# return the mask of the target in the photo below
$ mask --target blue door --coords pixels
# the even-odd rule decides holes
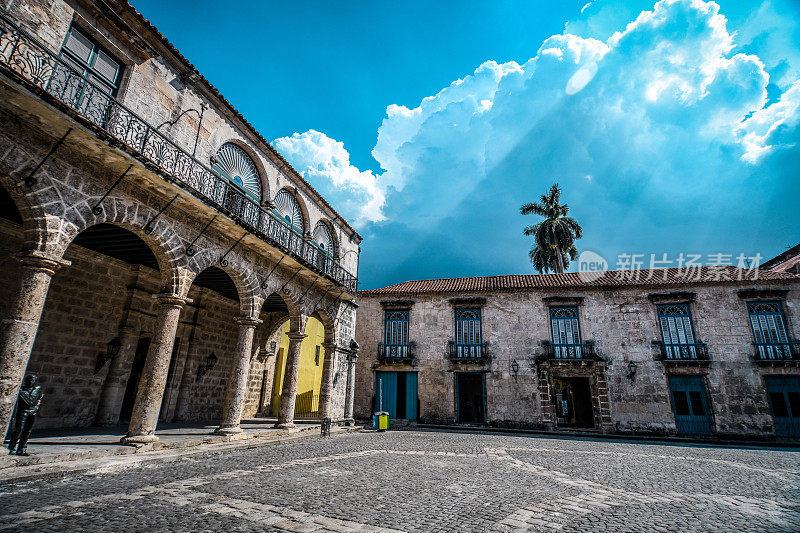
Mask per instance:
[[[416,372],[405,372],[406,384],[406,403],[405,418],[411,420],[417,420],[418,404],[418,376]]]
[[[695,435],[710,435],[712,431],[710,412],[705,387],[701,376],[674,376],[669,376],[669,383],[678,434]]]
[[[800,437],[800,377],[792,376],[767,376],[765,382],[768,396],[774,419],[776,435],[786,437]]]
[[[397,372],[392,372],[376,371],[375,402],[375,412],[381,410],[388,413],[390,418],[396,418],[397,414]]]

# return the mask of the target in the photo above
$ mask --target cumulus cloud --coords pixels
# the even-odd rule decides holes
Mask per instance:
[[[768,158],[794,148],[800,134],[800,80],[787,85],[778,98],[768,99],[769,76],[763,58],[739,49],[718,4],[699,0],[662,0],[623,19],[604,2],[587,3],[579,19],[567,25],[564,33],[545,39],[535,56],[523,63],[488,61],[416,106],[389,105],[372,153],[383,172],[377,175],[353,168],[343,145],[315,131],[278,140],[275,145],[305,174],[346,188],[354,198],[370,199],[359,215],[361,221],[383,222],[366,226],[374,253],[363,256],[365,274],[379,266],[378,284],[410,277],[502,273],[525,270],[526,243],[520,233],[519,204],[537,198],[553,181],[559,181],[595,249],[618,252],[624,246],[648,252],[657,240],[661,251],[691,244],[708,247],[713,234],[719,246],[733,242],[734,235],[724,242],[711,225],[697,226],[698,209],[718,223],[739,224],[729,210],[733,205],[757,215],[767,199],[756,197],[751,177],[767,175]],[[796,180],[774,175],[776,195],[784,195]],[[754,223],[748,244],[757,238],[758,223]],[[613,231],[606,231],[609,219],[617,221]]]
[[[350,163],[350,157],[342,142],[337,141],[318,131],[310,130],[302,134],[296,133],[289,137],[282,137],[275,140],[274,145],[282,155],[310,181],[326,198],[335,200],[337,210],[356,225],[361,226],[368,222],[379,222],[385,219],[381,210],[385,200],[384,192],[378,184],[376,176],[370,171],[361,171]]]

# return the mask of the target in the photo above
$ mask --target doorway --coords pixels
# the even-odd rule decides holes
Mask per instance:
[[[139,382],[143,369],[151,341],[151,337],[141,337],[138,342],[124,396],[120,413],[120,422],[126,422],[130,421],[138,389]]]
[[[484,378],[483,373],[475,373],[459,372],[455,374],[456,378],[457,418],[459,423],[481,424],[485,422],[485,411],[484,407],[485,403]]]
[[[800,438],[800,377],[794,376],[769,376],[764,378],[775,425],[776,436]]]
[[[555,378],[553,382],[555,394],[555,403],[557,418],[560,426],[590,429],[595,428],[590,379],[586,377],[571,377],[569,378]]]
[[[416,420],[418,411],[418,395],[417,390],[418,376],[417,372],[398,372],[376,371],[374,411],[382,410],[388,413],[390,419],[399,419]]]
[[[707,399],[706,391],[702,376],[680,376],[670,375],[669,384],[672,400],[673,410],[675,415],[677,432],[683,435],[712,435],[712,429],[710,411]]]

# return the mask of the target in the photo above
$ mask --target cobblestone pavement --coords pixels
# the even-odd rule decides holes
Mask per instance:
[[[449,432],[394,431],[386,433],[358,433],[213,454],[197,454],[170,462],[151,462],[120,470],[115,468],[55,481],[40,480],[0,486],[0,529],[20,531],[192,530],[197,531],[517,531],[717,531],[721,532],[800,531],[800,452],[772,449],[688,446]]]

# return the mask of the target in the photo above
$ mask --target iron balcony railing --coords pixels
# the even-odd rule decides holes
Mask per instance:
[[[581,343],[562,343],[554,344],[550,341],[543,341],[546,359],[596,359],[594,342],[589,341]]]
[[[660,359],[666,361],[709,361],[708,348],[706,344],[702,342],[692,343],[665,343],[657,340],[656,343],[659,347],[660,351]]]
[[[405,344],[378,344],[378,361],[383,364],[410,364],[414,362],[416,344],[413,342]]]
[[[487,343],[470,343],[466,344],[453,341],[449,341],[448,346],[448,350],[449,356],[452,362],[486,362],[488,354],[487,349]]]
[[[357,278],[315,246],[296,232],[284,221],[250,197],[239,187],[221,176],[181,148],[174,142],[120,102],[66,63],[0,12],[0,65],[50,94],[84,118],[156,165],[195,196],[228,216],[249,232],[290,254],[302,262],[330,278],[353,294],[357,289]]]
[[[800,360],[800,341],[795,340],[784,342],[757,342],[753,343],[755,348],[755,359],[760,361],[783,360]]]

